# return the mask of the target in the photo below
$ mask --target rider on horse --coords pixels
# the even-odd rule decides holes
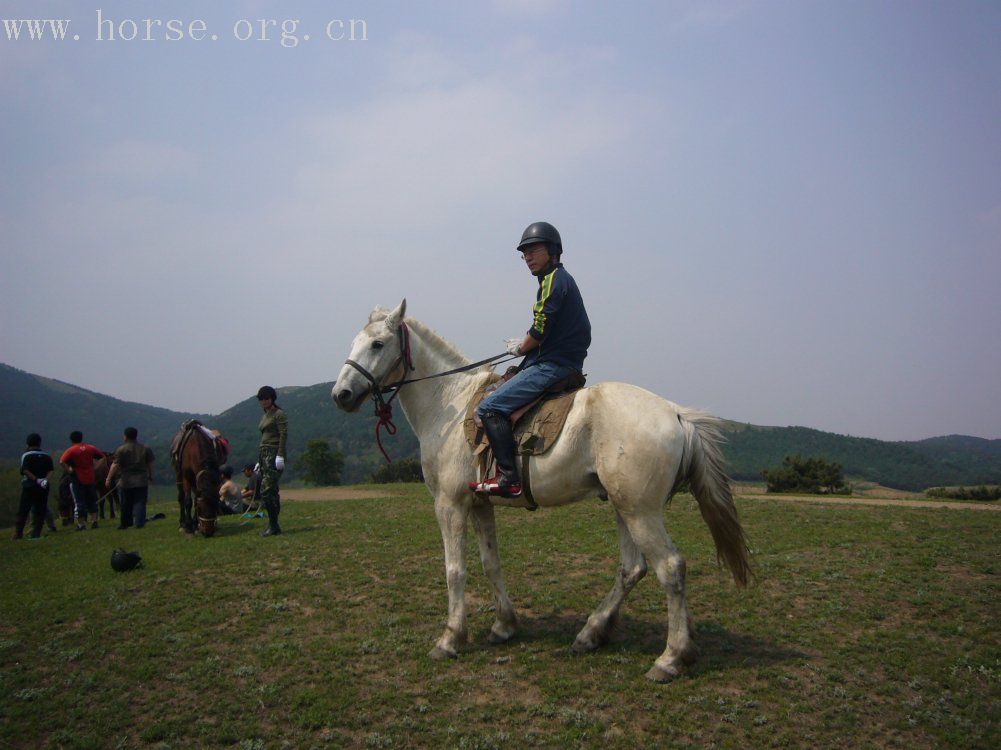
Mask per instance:
[[[547,222],[536,222],[526,228],[517,247],[532,274],[537,277],[539,286],[532,316],[532,325],[523,337],[507,340],[507,350],[515,356],[525,355],[516,374],[487,396],[475,410],[482,424],[497,464],[497,474],[491,478],[469,484],[470,490],[506,497],[517,497],[523,492],[515,461],[515,445],[510,416],[520,407],[533,401],[555,383],[581,371],[591,340],[590,323],[576,282],[561,264],[562,242],[558,230]]]

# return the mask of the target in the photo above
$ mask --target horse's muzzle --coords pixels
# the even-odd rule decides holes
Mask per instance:
[[[347,412],[354,412],[358,409],[369,393],[369,389],[365,389],[360,393],[356,393],[348,388],[337,389],[336,384],[331,393],[333,399],[339,408]]]

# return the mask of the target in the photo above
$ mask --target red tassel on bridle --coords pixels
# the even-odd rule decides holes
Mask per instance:
[[[395,390],[389,401],[382,403],[377,402],[375,406],[375,415],[378,421],[375,427],[375,434],[378,447],[388,462],[391,463],[391,459],[381,443],[380,429],[385,426],[388,434],[393,437],[397,432],[397,428],[392,421],[392,408],[391,403],[399,391]]]

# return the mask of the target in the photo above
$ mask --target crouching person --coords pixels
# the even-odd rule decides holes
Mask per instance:
[[[221,514],[239,514],[244,512],[246,507],[243,502],[243,491],[232,481],[233,473],[233,468],[227,464],[219,468],[224,481],[220,487],[219,504]]]

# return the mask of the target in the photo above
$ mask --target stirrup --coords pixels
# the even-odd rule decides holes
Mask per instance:
[[[507,497],[512,498],[521,496],[523,491],[521,484],[517,482],[513,482],[509,484],[501,483],[499,475],[478,483],[476,482],[469,482],[468,486],[473,492],[503,497]]]

